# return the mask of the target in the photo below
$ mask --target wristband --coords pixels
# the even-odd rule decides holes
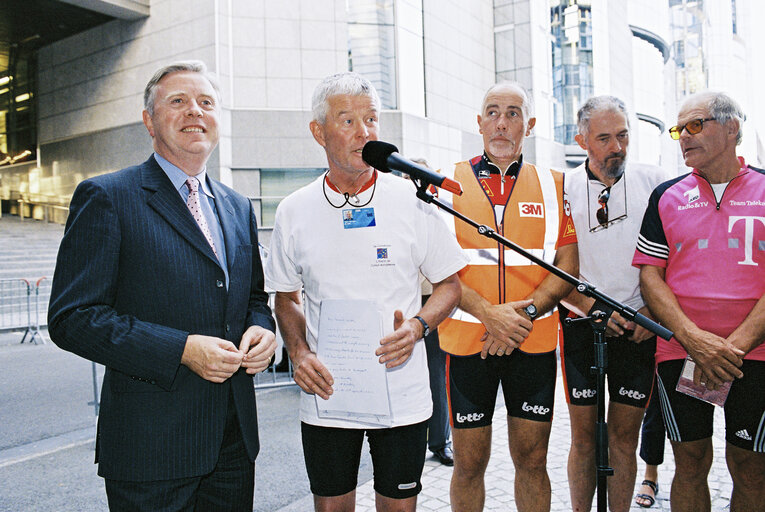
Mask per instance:
[[[423,338],[428,336],[430,333],[430,328],[426,321],[421,317],[421,316],[417,315],[413,317],[413,318],[417,320],[422,324],[423,330]]]

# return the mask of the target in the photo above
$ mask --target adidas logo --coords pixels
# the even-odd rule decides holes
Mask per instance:
[[[750,441],[752,440],[751,436],[748,433],[746,429],[738,430],[735,434],[736,436],[745,440]]]

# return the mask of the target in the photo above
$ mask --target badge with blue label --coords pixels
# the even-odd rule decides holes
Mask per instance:
[[[358,209],[346,209],[342,210],[344,229],[350,229],[376,226],[374,208],[360,208]]]

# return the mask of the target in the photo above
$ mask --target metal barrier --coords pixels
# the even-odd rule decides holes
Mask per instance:
[[[13,331],[25,329],[20,343],[44,344],[46,340],[41,330],[40,318],[47,319],[47,307],[50,297],[50,291],[51,281],[44,276],[34,281],[23,279],[0,279],[0,331]],[[293,376],[293,369],[286,352],[282,350],[284,344],[280,333],[277,328],[278,353],[282,354],[282,359],[264,371],[254,376],[254,385],[256,389],[265,389],[296,385]],[[87,404],[93,406],[95,415],[98,416],[100,399],[96,363],[92,362],[93,400]],[[274,293],[269,293],[269,303],[273,309]]]
[[[42,277],[33,282],[26,279],[0,279],[0,331],[8,331],[25,329],[21,342],[39,343],[44,344],[45,338],[40,329],[40,318],[42,313],[45,319],[47,315],[47,305],[50,294],[50,282],[46,277]]]
[[[287,357],[286,365],[276,364],[273,365],[266,370],[254,376],[255,388],[258,389],[263,389],[287,386],[297,385],[293,378],[293,368],[286,354],[282,357]],[[283,368],[287,371],[277,371],[277,366],[280,370]],[[281,350],[281,344],[277,350],[277,351]]]
[[[276,330],[277,346],[276,352],[277,359],[273,365],[266,370],[254,376],[255,389],[263,389],[287,386],[293,385],[297,385],[293,378],[293,368],[285,350],[283,350],[284,344],[278,325]],[[269,294],[269,305],[274,312],[275,292],[271,291]],[[261,256],[265,262],[267,255],[267,250],[261,246]],[[282,355],[280,360],[279,355]]]
[[[281,371],[284,366],[280,364],[274,364],[266,370],[254,376],[254,385],[256,390],[283,387],[297,385],[293,379],[293,369],[288,357],[284,353],[283,357],[287,357],[286,362],[286,371]],[[92,382],[93,400],[89,401],[88,405],[93,406],[95,416],[98,417],[100,408],[100,388],[99,367],[104,368],[95,362],[91,362],[91,372]],[[281,350],[281,345],[277,350]],[[280,371],[276,371],[278,366]]]
[[[282,364],[274,364],[263,372],[259,373],[254,376],[254,385],[256,390],[283,387],[297,385],[293,378],[293,369],[291,363],[287,357],[286,363],[286,371],[281,371]],[[93,399],[86,404],[94,408],[94,415],[98,417],[100,410],[100,385],[102,380],[99,376],[99,370],[103,372],[103,366],[91,361],[91,372]],[[278,366],[280,371],[276,371]],[[281,350],[281,346],[277,350]]]
[[[17,200],[18,206],[18,212],[19,220],[23,222],[25,217],[33,219],[42,220],[46,222],[56,222],[60,224],[65,224],[69,211],[69,207],[54,203],[48,202],[43,200],[39,201],[33,201],[22,198]],[[43,212],[41,216],[35,213],[37,207]]]
[[[27,306],[28,282],[23,279],[0,279],[0,330],[15,330],[23,328],[28,325],[27,318]]]

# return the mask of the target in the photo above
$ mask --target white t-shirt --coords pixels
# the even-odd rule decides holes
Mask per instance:
[[[312,351],[316,352],[320,306],[322,299],[360,299],[377,301],[382,311],[384,336],[393,331],[394,310],[401,309],[406,319],[414,316],[421,307],[420,272],[431,282],[439,282],[466,266],[467,258],[434,207],[416,198],[413,183],[395,176],[378,173],[376,185],[358,195],[362,206],[373,195],[371,202],[359,208],[346,205],[338,209],[329,204],[341,205],[345,197],[324,185],[324,175],[284,199],[277,209],[269,256],[265,271],[267,287],[275,291],[292,292],[305,288],[307,343]],[[410,425],[428,419],[432,412],[425,344],[418,341],[410,358],[401,366],[388,370],[388,385],[394,426]],[[338,419],[319,418],[314,396],[301,392],[301,420],[312,425],[352,428],[370,428],[366,425]],[[347,228],[347,221],[353,210],[373,209],[375,226]]]
[[[614,220],[626,214],[626,217],[609,224],[607,228],[599,228],[596,212],[600,207],[597,197],[606,186],[597,179],[589,179],[584,164],[565,174],[565,188],[578,238],[579,266],[580,278],[592,284],[602,292],[632,308],[638,309],[645,305],[639,289],[639,270],[631,265],[634,250],[650,194],[657,185],[672,178],[670,174],[657,166],[627,163],[624,174],[611,188],[608,202],[609,220]]]

